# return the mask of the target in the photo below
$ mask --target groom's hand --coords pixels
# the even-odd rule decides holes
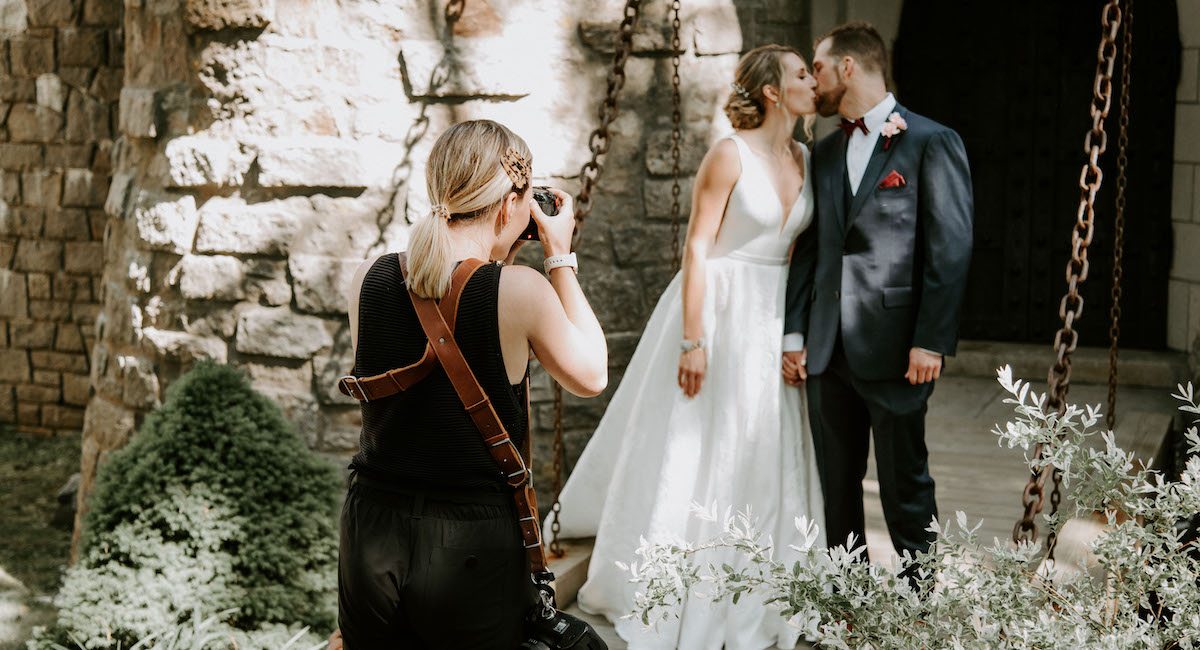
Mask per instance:
[[[807,348],[797,352],[783,352],[782,373],[786,383],[793,386],[798,386],[807,380],[807,369],[806,365],[807,353]]]
[[[939,378],[942,365],[942,356],[915,347],[910,350],[910,365],[904,377],[913,385],[928,383]]]

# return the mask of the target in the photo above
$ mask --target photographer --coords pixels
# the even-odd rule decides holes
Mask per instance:
[[[504,126],[486,119],[452,125],[433,145],[425,173],[432,212],[414,227],[406,259],[393,253],[363,263],[351,283],[349,317],[355,353],[354,377],[369,377],[418,363],[426,352],[427,338],[409,293],[458,307],[444,317],[466,362],[518,449],[528,437],[527,382],[530,352],[565,389],[579,396],[596,396],[607,384],[606,338],[579,285],[570,244],[575,223],[570,195],[553,189],[558,215],[548,217],[533,199],[531,154],[526,143]],[[351,463],[352,481],[342,514],[339,568],[339,624],[347,648],[512,648],[522,641],[523,623],[536,598],[510,487],[441,365],[418,382],[382,399],[363,400],[360,450]],[[535,269],[511,265],[532,216],[546,256],[547,279]],[[456,289],[451,275],[474,260],[488,260]]]

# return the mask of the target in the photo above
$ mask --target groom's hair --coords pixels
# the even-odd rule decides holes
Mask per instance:
[[[874,26],[866,22],[851,22],[836,27],[818,40],[817,44],[827,39],[830,41],[829,54],[837,59],[847,56],[854,58],[867,71],[877,73],[887,77],[888,63],[888,54],[884,40]]]

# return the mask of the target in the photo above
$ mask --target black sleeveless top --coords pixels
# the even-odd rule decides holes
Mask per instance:
[[[401,485],[457,489],[507,490],[501,471],[486,449],[481,437],[444,371],[439,365],[424,379],[408,389],[390,397],[361,403],[362,423],[359,450],[350,467],[371,478]],[[398,264],[398,254],[383,255],[367,272],[360,290],[358,336],[354,375],[370,376],[415,363],[423,356],[427,340],[411,302]],[[499,337],[498,296],[501,265],[491,264],[480,267],[468,282],[461,295],[454,334],[466,360],[518,448],[525,442],[528,425],[524,384],[509,385]]]

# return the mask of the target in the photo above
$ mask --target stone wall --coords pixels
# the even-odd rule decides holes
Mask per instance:
[[[1174,224],[1174,252],[1168,300],[1168,345],[1173,349],[1187,351],[1191,354],[1193,373],[1200,376],[1200,0],[1178,0],[1182,53],[1180,81],[1176,92],[1177,104],[1175,129],[1172,216]]]
[[[117,102],[123,78],[122,0],[8,0],[0,3],[0,244],[0,423],[14,424],[19,431],[47,435],[80,433],[89,394],[88,359],[99,302],[105,218],[101,209],[108,187]]]
[[[314,448],[343,457],[355,451],[360,423],[357,405],[335,392],[334,379],[352,367],[343,288],[360,259],[406,246],[408,226],[427,212],[422,166],[434,138],[453,121],[486,117],[505,122],[531,143],[538,178],[574,191],[611,56],[611,38],[621,14],[620,0],[469,0],[461,18],[448,24],[440,1],[391,2],[314,0],[127,0],[124,17],[126,66],[107,202],[101,309],[91,363],[92,395],[84,422],[81,515],[97,468],[107,453],[123,445],[171,382],[198,358],[214,358],[244,367],[258,388],[277,399]],[[604,176],[581,246],[583,284],[609,336],[613,373],[605,399],[566,401],[569,456],[576,457],[618,381],[658,294],[671,276],[668,220],[670,111],[667,2],[655,0],[645,6]],[[690,176],[708,144],[729,129],[720,111],[739,52],[767,40],[808,43],[806,0],[709,0],[685,3],[683,85],[686,138],[684,169]],[[539,452],[546,459],[553,420],[548,378],[536,371],[534,400]]]

